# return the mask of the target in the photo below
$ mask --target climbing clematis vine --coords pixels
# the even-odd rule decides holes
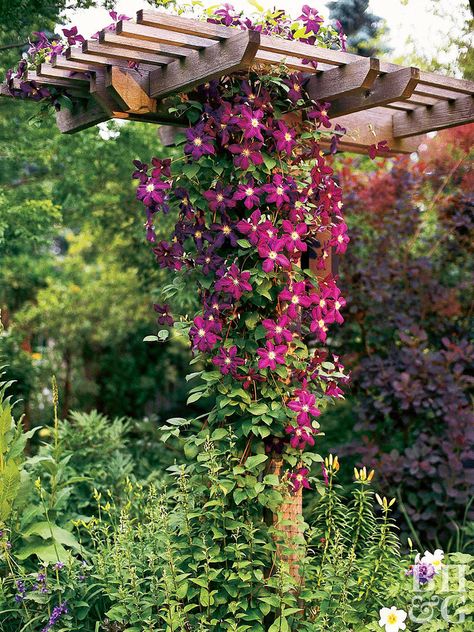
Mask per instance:
[[[176,216],[174,232],[159,242],[154,228],[153,249],[159,265],[181,278],[182,287],[194,289],[200,306],[193,318],[176,319],[172,293],[165,296],[166,305],[156,307],[161,324],[172,323],[189,336],[194,356],[205,366],[190,401],[211,395],[216,403],[205,420],[210,428],[228,428],[241,455],[251,456],[277,453],[284,463],[283,477],[291,494],[310,487],[311,468],[315,461],[320,419],[324,420],[324,409],[332,399],[342,396],[342,385],[347,381],[342,364],[327,349],[333,327],[343,322],[344,299],[332,274],[325,271],[325,258],[331,248],[342,255],[349,241],[343,215],[342,193],[332,168],[330,147],[335,144],[330,118],[330,104],[312,101],[305,89],[305,76],[280,69],[267,74],[253,70],[207,83],[183,98],[170,99],[174,110],[188,126],[179,147],[180,155],[173,160],[154,157],[146,163],[135,159],[133,177],[138,181],[137,194],[147,218],[147,234],[159,223],[156,216],[165,211]],[[307,25],[308,39],[315,39],[322,22],[318,12],[305,5],[300,19]],[[237,13],[227,9],[213,13],[213,21],[247,28]],[[303,268],[302,256],[309,252],[316,258],[311,270]],[[263,495],[260,501],[264,506],[271,501]]]

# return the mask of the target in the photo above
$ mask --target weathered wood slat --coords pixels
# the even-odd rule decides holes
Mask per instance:
[[[70,95],[81,97],[87,94],[88,91],[87,86],[81,87],[78,83],[78,85],[73,84],[69,79],[46,77],[39,76],[36,72],[29,70],[26,76],[26,81],[36,81],[40,86],[51,87],[49,86],[66,88]]]
[[[408,113],[398,113],[393,116],[393,135],[397,138],[406,138],[415,135],[447,128],[472,122],[474,121],[474,99],[470,96],[465,96],[449,102],[441,102],[429,107],[420,107]]]
[[[224,40],[234,35],[236,30],[230,27],[214,24],[200,20],[185,18],[151,10],[139,10],[137,13],[137,23],[150,26],[156,26],[164,28],[170,31],[193,35],[199,34],[199,36],[205,37],[216,40]]]
[[[113,47],[104,45],[94,41],[88,40],[82,45],[82,52],[91,56],[97,55],[107,58],[113,59],[115,58],[128,60],[139,63],[142,61],[151,65],[162,66],[169,63],[169,58],[164,58],[156,54],[154,54],[122,48],[118,46]]]
[[[51,67],[65,70],[83,72],[93,72],[97,70],[97,66],[89,63],[77,62],[72,60],[68,60],[65,56],[61,55],[52,55],[51,60]]]
[[[378,106],[382,106],[393,102],[409,98],[413,92],[417,84],[419,75],[419,70],[411,67],[409,68],[404,68],[377,78],[372,89],[363,94],[344,97],[335,101],[331,104],[330,113],[331,118],[365,110]]]
[[[57,125],[61,133],[70,134],[89,128],[101,122],[107,121],[110,117],[98,103],[90,102],[82,109],[80,109],[76,112],[70,112],[67,108],[63,108],[56,113],[56,119]]]
[[[347,132],[341,139],[341,144],[366,148],[371,145],[386,139],[389,146],[393,153],[410,153],[415,151],[419,145],[425,139],[423,135],[411,138],[393,138],[393,115],[391,111],[382,107],[376,107],[367,112],[358,112],[332,119],[332,123],[339,123],[342,127],[346,128]]]
[[[306,86],[309,95],[312,99],[322,101],[331,101],[346,96],[359,93],[359,92],[370,89],[373,85],[379,72],[379,60],[372,58],[365,58],[352,63],[319,73],[317,75],[310,78]]]
[[[104,45],[124,48],[133,50],[139,53],[144,52],[148,52],[155,55],[162,55],[165,59],[165,63],[169,63],[175,59],[185,58],[190,54],[191,50],[181,46],[170,46],[156,42],[152,42],[129,37],[125,37],[106,31],[101,31],[99,38],[99,42]]]
[[[257,50],[260,38],[258,33],[251,31],[239,31],[233,37],[221,42],[216,42],[212,47],[199,51],[194,51],[187,59],[173,62],[164,68],[150,73],[150,96],[154,98],[163,97],[173,92],[182,90],[186,91],[199,84],[249,66],[253,59]]]
[[[72,86],[79,84],[87,86],[89,85],[89,77],[85,76],[82,72],[58,69],[47,63],[42,63],[37,66],[36,71],[39,77],[50,78],[57,78],[66,80],[71,82]]]
[[[216,41],[194,34],[182,33],[156,27],[151,27],[140,24],[135,24],[129,21],[122,21],[117,23],[116,31],[117,35],[141,40],[150,42],[161,43],[172,46],[183,47],[194,50],[200,50],[214,45]]]

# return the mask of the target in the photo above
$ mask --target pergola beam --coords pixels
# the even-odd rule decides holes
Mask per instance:
[[[163,68],[150,73],[150,97],[155,98],[162,98],[171,93],[181,91],[187,91],[198,85],[219,77],[225,74],[248,68],[253,60],[258,49],[260,38],[259,32],[251,31],[241,31],[224,41],[215,43],[210,47],[200,51],[194,51],[184,60],[177,60]]]
[[[83,130],[102,122],[109,120],[110,117],[99,104],[89,100],[83,108],[79,108],[78,111],[72,112],[66,108],[62,108],[60,111],[56,112],[56,119],[57,125],[61,133],[70,134]]]
[[[363,94],[343,97],[335,101],[331,104],[330,114],[331,118],[365,110],[375,107],[384,106],[393,102],[408,99],[412,94],[418,82],[419,76],[418,68],[408,67],[384,75],[377,78],[372,88]]]
[[[372,58],[365,58],[354,62],[319,73],[308,80],[306,88],[310,97],[315,100],[322,101],[331,101],[349,95],[371,89],[379,72],[380,65],[378,59]]]
[[[151,98],[148,93],[149,87],[148,77],[142,77],[137,73],[121,68],[111,67],[107,68],[105,75],[105,86],[108,92],[112,97],[121,106],[124,111],[137,114],[149,113],[156,112],[157,106],[156,100]]]
[[[452,101],[443,101],[431,106],[416,108],[410,112],[393,114],[393,135],[397,138],[404,138],[412,136],[472,122],[474,121],[474,101],[472,96],[464,96]]]

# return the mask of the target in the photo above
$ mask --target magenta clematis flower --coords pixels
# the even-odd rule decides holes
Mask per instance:
[[[237,355],[238,351],[237,347],[235,345],[228,348],[221,347],[218,352],[217,356],[213,357],[212,360],[213,364],[219,367],[222,374],[226,375],[229,374],[234,374],[237,368],[245,364],[245,360]]]
[[[298,72],[288,76],[283,82],[289,87],[288,98],[294,103],[295,103],[302,98],[302,92],[304,80],[303,73]]]
[[[219,298],[217,293],[206,298],[204,304],[204,312],[205,316],[213,315],[217,317],[227,311],[231,306],[230,304]]]
[[[313,301],[306,293],[306,286],[304,281],[294,283],[289,287],[285,288],[279,295],[280,300],[288,302],[287,314],[291,318],[296,318],[298,314],[298,309],[301,307],[309,307]]]
[[[337,225],[332,227],[331,232],[331,239],[329,245],[336,247],[336,253],[343,254],[347,249],[347,244],[349,243],[350,239],[347,233],[347,226],[343,221]]]
[[[134,160],[133,165],[135,166],[135,170],[132,174],[132,179],[138,179],[142,185],[148,180],[148,165],[145,163],[143,163],[139,160]]]
[[[326,322],[330,323],[332,322],[336,322],[341,325],[344,321],[344,317],[340,314],[340,310],[346,305],[346,301],[340,294],[340,290],[336,287],[336,296],[334,296],[334,301],[328,311],[326,315]]]
[[[387,140],[382,140],[377,143],[370,145],[368,152],[369,157],[373,160],[378,156],[379,156],[390,151]]]
[[[226,26],[235,26],[239,25],[241,13],[236,11],[233,5],[226,3],[222,5],[222,8],[220,8],[214,12],[214,16],[218,16],[218,23],[222,24]]]
[[[296,250],[302,252],[307,252],[307,244],[302,239],[303,235],[307,234],[308,228],[305,223],[300,223],[295,226],[288,220],[283,220],[282,225],[284,233],[283,238],[285,241],[285,245],[287,250],[292,253]]]
[[[328,382],[325,392],[325,396],[337,398],[339,398],[343,397],[343,391],[337,386],[336,382],[330,381],[332,382]]]
[[[189,332],[189,335],[192,342],[193,348],[197,349],[200,351],[210,351],[221,337],[217,335],[215,322],[210,320],[206,320],[202,317],[199,316],[194,319],[193,323],[194,323]]]
[[[162,176],[171,177],[171,159],[160,159],[156,157],[152,157],[152,163],[153,169],[151,174],[153,178],[159,178]]]
[[[171,188],[171,184],[154,178],[149,178],[146,182],[142,182],[137,188],[136,195],[137,199],[141,200],[145,206],[151,206],[155,204],[160,205],[165,201],[166,195],[165,191]]]
[[[296,144],[295,137],[295,131],[287,127],[283,121],[279,121],[277,130],[273,132],[273,136],[276,142],[276,148],[279,153],[285,151],[289,155],[291,154],[293,149]]]
[[[286,345],[275,345],[271,342],[267,340],[265,348],[258,348],[257,353],[260,357],[258,364],[259,369],[269,368],[273,371],[275,369],[277,364],[285,365],[285,355],[288,349]]]
[[[291,265],[289,259],[281,252],[285,246],[285,241],[282,239],[271,239],[268,241],[261,241],[258,246],[258,250],[260,257],[264,258],[262,266],[263,271],[268,273],[274,269],[276,264],[279,265],[285,269],[290,269]]]
[[[278,234],[278,230],[272,223],[270,220],[266,220],[260,223],[258,227],[259,238],[259,242],[263,240],[264,241],[271,239],[276,239]]]
[[[266,381],[264,377],[259,374],[256,369],[252,368],[248,368],[244,375],[237,373],[234,377],[241,381],[242,381],[242,385],[245,390],[251,389],[251,386],[257,382],[262,382]]]
[[[237,246],[237,236],[234,230],[234,225],[224,216],[222,224],[213,223],[210,227],[210,231],[207,231],[205,235],[207,239],[211,241],[213,248],[220,248],[226,241],[233,247]]]
[[[269,203],[275,203],[278,208],[282,206],[286,202],[287,204],[290,200],[288,194],[289,188],[284,179],[280,174],[276,174],[273,178],[272,183],[266,184],[261,189],[267,193],[266,202]]]
[[[262,110],[253,110],[247,106],[242,106],[240,114],[240,118],[236,120],[236,124],[241,128],[244,134],[244,138],[248,140],[253,139],[263,142],[262,130],[266,129],[261,120],[265,114]]]
[[[307,489],[311,489],[308,479],[309,470],[306,468],[301,468],[294,472],[290,473],[289,480],[291,484],[294,491],[297,492],[303,487]]]
[[[78,43],[83,43],[85,40],[83,36],[78,33],[78,29],[75,25],[70,29],[62,29],[63,34],[67,39],[68,44],[71,46],[75,45]]]
[[[273,340],[277,344],[288,343],[293,340],[293,333],[286,327],[290,322],[289,318],[285,313],[276,321],[269,319],[263,319],[262,324],[266,331],[266,338]]]
[[[292,435],[290,439],[290,443],[291,447],[301,450],[305,449],[307,445],[314,446],[315,442],[313,436],[313,429],[309,426],[288,426],[284,429],[286,433]]]
[[[251,177],[246,184],[240,184],[237,189],[234,195],[234,200],[244,200],[244,206],[249,210],[256,206],[258,206],[260,202],[259,194],[260,192],[260,188],[256,187],[253,179]]]
[[[236,225],[236,229],[241,233],[246,236],[248,240],[251,244],[255,246],[258,244],[260,237],[259,228],[259,224],[261,217],[261,212],[257,210],[253,212],[248,220],[240,220]]]
[[[327,338],[327,332],[328,328],[326,324],[325,317],[320,307],[319,306],[312,309],[311,315],[312,319],[310,325],[310,331],[316,334],[321,342],[325,342]]]
[[[312,111],[308,113],[308,118],[316,121],[318,127],[322,125],[327,128],[331,128],[331,124],[328,115],[328,111],[330,107],[330,103],[324,102],[317,102],[315,107]]]
[[[226,146],[229,142],[230,138],[231,126],[236,120],[234,112],[230,103],[226,102],[215,112],[214,120],[219,138],[222,146]]]
[[[184,252],[182,245],[176,242],[170,243],[164,240],[160,242],[152,249],[161,268],[169,268],[175,270],[181,270],[183,263],[182,259]]]
[[[158,324],[162,325],[173,326],[174,322],[174,319],[171,313],[169,304],[158,305],[160,304],[154,304],[153,307],[154,309],[159,315],[157,319]]]
[[[324,23],[324,19],[319,15],[318,11],[314,8],[309,7],[308,5],[304,5],[302,9],[302,15],[299,16],[298,20],[302,21],[306,28],[306,32],[315,35],[318,33],[321,24]]]
[[[211,155],[215,154],[215,149],[212,143],[211,137],[204,132],[202,123],[194,128],[190,128],[186,130],[186,134],[187,142],[184,147],[184,152],[190,155],[195,161],[205,155]]]
[[[195,261],[196,264],[202,266],[202,271],[204,275],[208,275],[210,272],[214,272],[219,269],[222,264],[224,263],[224,259],[216,254],[213,249],[214,248],[210,247],[202,250],[196,258]]]
[[[310,423],[310,415],[315,417],[319,416],[320,412],[316,405],[316,400],[315,395],[304,389],[300,389],[295,391],[296,398],[290,400],[287,405],[289,409],[297,413],[297,422],[301,425]]]
[[[237,205],[233,198],[232,186],[223,186],[219,181],[216,185],[215,189],[206,190],[203,194],[204,198],[208,201],[209,207],[212,211],[217,211],[223,213],[229,208],[233,208]]]
[[[235,264],[232,264],[225,274],[216,282],[215,287],[216,291],[222,291],[228,294],[237,300],[240,299],[244,292],[253,290],[249,282],[250,276],[250,272],[245,271],[241,272]]]
[[[251,164],[257,166],[263,164],[263,157],[260,151],[262,144],[254,142],[245,142],[241,144],[232,144],[228,146],[228,150],[234,155],[234,165],[243,170],[247,170]]]

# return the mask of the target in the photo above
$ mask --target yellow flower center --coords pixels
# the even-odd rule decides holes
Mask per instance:
[[[222,202],[224,200],[224,196],[221,194],[217,194],[216,199],[218,202]]]
[[[276,356],[275,352],[271,351],[270,351],[268,355],[269,359],[274,360]]]
[[[279,196],[283,195],[283,189],[282,187],[278,187],[277,186],[276,191]]]
[[[245,190],[245,194],[248,196],[252,196],[254,192],[254,189],[250,188],[248,188]]]
[[[203,330],[202,328],[198,330],[198,333],[199,337],[204,337],[206,333],[204,329]]]
[[[154,191],[155,187],[154,188],[154,184],[149,184],[146,186],[146,190],[149,192],[150,192]]]
[[[390,613],[387,619],[387,623],[392,624],[398,623],[397,622],[397,615],[394,613]]]
[[[337,240],[339,243],[343,243],[344,240],[343,235],[339,235],[337,238]]]
[[[269,255],[268,255],[270,259],[275,260],[277,256],[277,253],[274,251],[270,251]]]
[[[223,233],[227,235],[231,233],[231,228],[229,226],[225,225],[223,228]]]
[[[295,295],[293,296],[292,297],[291,302],[294,304],[298,304],[299,302],[299,297]]]
[[[202,145],[202,142],[201,138],[196,138],[193,140],[193,144],[198,147]]]
[[[290,133],[286,133],[284,137],[286,141],[291,141],[292,139],[292,137]]]
[[[258,119],[254,118],[252,120],[251,118],[251,123],[252,127],[257,128],[259,125],[259,123]]]

